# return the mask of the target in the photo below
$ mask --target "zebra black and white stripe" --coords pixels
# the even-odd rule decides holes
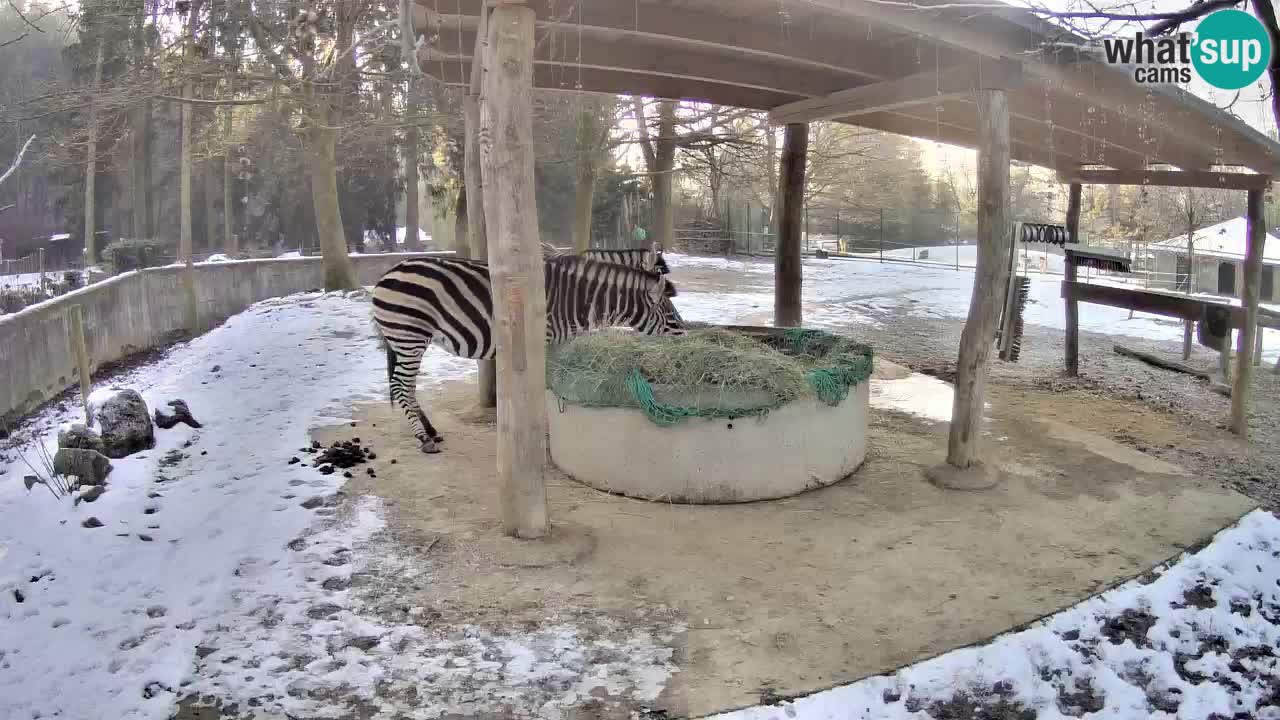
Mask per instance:
[[[637,268],[649,272],[655,272],[666,275],[671,272],[660,249],[640,248],[628,249],[590,249],[578,256],[589,259]],[[565,252],[547,242],[541,242],[544,259],[571,256],[571,251]]]
[[[433,257],[406,260],[392,267],[375,286],[372,295],[375,324],[386,349],[391,402],[403,412],[424,452],[437,452],[441,437],[417,402],[415,390],[423,352],[434,343],[456,356],[473,359],[494,358],[493,304],[489,272],[486,263],[455,258]],[[628,326],[648,334],[683,334],[684,323],[670,299],[676,295],[676,288],[660,274],[574,256],[562,256],[543,263],[547,305],[547,342],[557,343],[590,330],[612,326]]]

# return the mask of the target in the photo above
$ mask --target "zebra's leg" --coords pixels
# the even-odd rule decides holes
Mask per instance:
[[[416,398],[416,382],[425,345],[403,346],[395,346],[388,342],[387,347],[391,401],[405,416],[415,437],[420,443],[422,451],[426,453],[440,453],[438,445],[443,439],[431,424]]]

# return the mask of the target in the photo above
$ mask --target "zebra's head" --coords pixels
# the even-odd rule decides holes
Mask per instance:
[[[685,324],[671,299],[678,294],[675,285],[660,273],[656,277],[658,281],[656,291],[651,291],[649,295],[652,300],[656,297],[654,309],[657,315],[656,321],[651,325],[652,329],[645,331],[650,334],[659,335],[683,335],[686,331]]]

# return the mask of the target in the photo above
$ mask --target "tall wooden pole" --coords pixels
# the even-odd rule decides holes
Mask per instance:
[[[470,254],[473,259],[487,262],[489,257],[485,223],[484,186],[478,137],[480,125],[480,109],[486,41],[487,13],[482,11],[480,30],[477,34],[472,64],[469,90],[464,99],[464,180],[466,187],[467,215],[467,230]],[[489,408],[496,407],[496,360],[479,360],[478,366],[479,403],[481,407]]]
[[[192,234],[192,187],[193,155],[192,144],[194,129],[192,103],[184,102],[181,109],[180,174],[180,223],[179,254],[184,264],[182,279],[184,306],[184,325],[187,332],[198,333],[198,308],[196,296],[192,253],[193,249]],[[188,11],[184,56],[189,62],[194,54],[195,32],[198,12],[197,6],[191,5]],[[193,84],[189,79],[182,87],[182,97],[189,100],[194,96]]]
[[[1079,335],[1078,325],[1079,321],[1078,303],[1070,294],[1065,301],[1065,363],[1067,375],[1074,377],[1078,374]],[[1079,240],[1079,221],[1081,209],[1082,184],[1072,183],[1069,187],[1068,205],[1066,223],[1069,244],[1077,244]],[[1077,279],[1077,268],[1068,256],[1064,271],[1064,282],[1075,283]]]
[[[806,162],[808,139],[808,125],[804,123],[789,123],[785,127],[777,196],[781,206],[777,221],[778,236],[775,248],[775,327],[799,327],[802,322],[802,249],[801,236],[803,225]]]
[[[482,171],[489,201],[485,203],[486,227],[495,237],[488,254],[494,306],[498,385],[497,422],[497,468],[504,532],[520,538],[544,537],[549,527],[544,480],[546,457],[545,346],[546,304],[542,254],[537,234],[531,104],[535,12],[522,4],[501,3],[492,10],[487,31],[488,40],[480,110],[480,143]]]
[[[969,312],[961,338],[958,356],[952,417],[948,446],[947,464],[959,469],[968,469],[976,463],[984,406],[985,385],[991,348],[995,335],[1002,291],[1007,281],[1011,236],[1009,224],[1010,191],[1009,186],[1010,144],[1008,94],[1005,89],[990,88],[980,90],[978,108],[978,253]]]
[[[1262,264],[1266,234],[1263,190],[1248,190],[1248,234],[1244,272],[1242,302],[1245,312],[1244,325],[1239,331],[1237,351],[1237,362],[1231,399],[1231,412],[1228,428],[1234,433],[1243,437],[1248,434],[1247,406],[1253,371],[1252,353],[1259,330],[1257,326]]]

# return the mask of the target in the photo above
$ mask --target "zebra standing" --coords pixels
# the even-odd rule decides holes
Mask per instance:
[[[386,272],[373,289],[374,322],[385,347],[391,400],[405,415],[424,453],[436,453],[442,438],[418,404],[415,391],[422,355],[432,342],[457,356],[476,360],[494,358],[493,305],[489,270],[485,263],[454,258],[432,257],[404,260]],[[677,290],[663,275],[574,256],[562,256],[543,263],[547,304],[547,342],[557,343],[590,330],[617,325],[628,326],[648,334],[683,334],[684,323],[671,300]]]
[[[605,262],[623,265],[661,274],[668,274],[670,270],[662,254],[661,249],[637,248],[615,250],[603,249],[591,249],[581,253],[579,257]],[[573,253],[562,253],[558,247],[543,241],[541,245],[544,259],[552,259],[558,257],[569,256]]]

